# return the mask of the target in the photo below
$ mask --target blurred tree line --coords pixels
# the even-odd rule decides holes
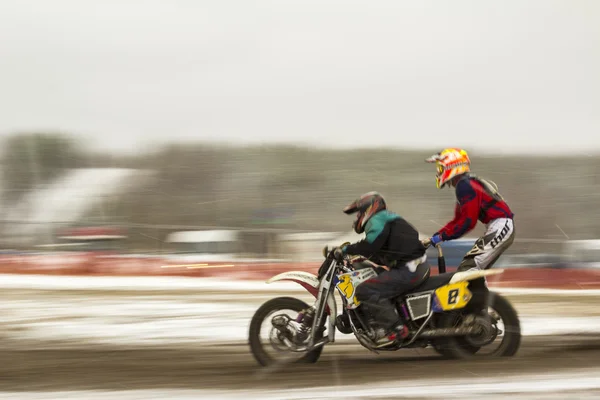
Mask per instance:
[[[32,133],[26,134],[13,135],[6,140],[3,147],[2,172],[3,183],[2,188],[3,200],[10,203],[15,201],[24,193],[36,186],[43,185],[55,178],[64,170],[70,168],[76,168],[82,166],[83,157],[77,143],[64,134],[50,134]]]
[[[351,229],[352,218],[341,213],[343,207],[364,192],[376,190],[384,195],[390,208],[406,218],[425,234],[431,234],[452,218],[455,201],[453,190],[438,190],[435,186],[435,167],[423,161],[438,148],[427,151],[404,151],[384,149],[352,150],[328,150],[289,146],[262,146],[242,147],[212,146],[204,144],[173,144],[150,153],[131,156],[92,153],[83,150],[79,143],[65,134],[16,134],[4,142],[2,162],[2,197],[5,204],[19,201],[20,196],[37,185],[47,184],[67,169],[89,167],[119,167],[153,170],[154,178],[148,183],[125,192],[106,207],[116,221],[126,224],[162,224],[270,228],[282,228],[295,230],[347,231]],[[470,152],[473,172],[496,182],[515,212],[517,236],[521,238],[561,239],[600,238],[599,212],[600,208],[597,171],[600,166],[600,157],[497,156],[493,157]],[[471,235],[478,235],[484,229],[480,225]]]

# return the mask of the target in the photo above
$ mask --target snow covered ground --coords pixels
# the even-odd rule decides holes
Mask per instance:
[[[308,302],[313,298],[295,283],[279,282],[269,285],[263,282],[229,281],[216,279],[169,277],[71,277],[24,275],[1,275],[0,286],[3,291],[3,300],[0,304],[1,326],[7,336],[14,332],[15,338],[37,340],[41,342],[56,341],[68,341],[74,343],[150,344],[246,341],[250,318],[261,304],[271,298],[289,293]],[[543,315],[541,309],[528,305],[519,305],[518,294],[530,295],[532,290],[501,289],[513,300],[520,315],[523,335],[550,335],[595,333],[600,334],[600,309],[596,315],[583,314],[566,316]],[[554,291],[554,296],[600,296],[600,291]],[[353,336],[339,334],[335,337],[341,341],[354,341]],[[35,290],[36,294],[20,294],[22,290]]]
[[[215,279],[156,277],[71,277],[20,275],[0,275],[0,282],[3,298],[0,304],[0,330],[5,340],[30,342],[32,347],[89,346],[96,344],[114,344],[139,346],[163,344],[207,344],[221,342],[246,342],[249,321],[258,306],[268,299],[287,293],[309,301],[312,297],[294,283],[280,282],[268,285],[263,282],[228,281]],[[567,374],[544,374],[503,376],[496,379],[473,377],[448,380],[413,380],[409,385],[390,382],[371,387],[365,385],[298,389],[286,392],[252,389],[241,391],[219,391],[172,389],[105,391],[85,391],[0,393],[0,399],[128,399],[308,399],[411,398],[415,399],[438,398],[467,398],[492,399],[510,397],[529,399],[600,398],[600,370],[591,368]],[[526,289],[501,289],[512,301],[520,315],[524,335],[600,334],[600,312],[555,316],[519,300],[539,296],[550,296],[557,305],[562,297],[586,299],[593,304],[600,298],[600,291],[557,291]],[[337,339],[346,343],[355,340],[352,335],[337,334]]]

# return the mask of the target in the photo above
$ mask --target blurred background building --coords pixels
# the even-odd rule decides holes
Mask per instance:
[[[346,204],[366,191],[378,190],[387,198],[389,207],[412,222],[425,238],[452,218],[455,199],[452,191],[435,189],[433,168],[424,162],[426,152],[367,149],[348,151],[315,149],[291,146],[257,146],[169,145],[149,153],[121,156],[105,152],[91,153],[83,150],[76,138],[57,134],[17,134],[5,141],[2,163],[2,220],[0,240],[4,249],[78,251],[84,249],[81,242],[76,246],[65,246],[65,229],[77,227],[117,227],[127,233],[108,239],[101,235],[84,235],[91,249],[101,250],[102,246],[123,253],[148,254],[186,253],[207,254],[216,260],[234,256],[240,258],[319,260],[322,245],[362,238],[351,231],[352,219],[340,211]],[[530,255],[528,263],[536,263],[530,259],[559,260],[577,253],[590,262],[597,254],[595,240],[600,238],[600,227],[595,216],[600,209],[597,171],[600,164],[599,158],[514,156],[496,157],[474,155],[473,171],[495,181],[515,212],[517,239],[507,255]],[[446,244],[450,248],[457,245],[456,261],[483,230],[481,224],[463,241]]]

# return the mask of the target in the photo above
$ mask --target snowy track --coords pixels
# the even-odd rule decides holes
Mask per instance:
[[[289,294],[309,302],[313,298],[295,283],[281,282],[269,285],[258,281],[229,281],[214,279],[184,278],[169,278],[57,277],[26,275],[3,275],[0,280],[0,286],[5,294],[0,306],[3,332],[10,337],[13,331],[19,339],[30,339],[42,342],[54,341],[72,341],[74,345],[92,343],[141,345],[176,344],[207,342],[246,342],[249,319],[262,303],[273,297]],[[557,307],[556,298],[548,305],[540,305],[543,297],[540,293],[534,304],[524,303],[521,307],[519,298],[539,293],[530,289],[501,289],[517,306],[522,322],[523,335],[546,335],[596,333],[600,335],[600,309],[581,315],[554,315],[547,312]],[[600,299],[600,291],[542,291],[545,297],[572,297],[582,296]],[[338,341],[355,342],[354,336],[337,334]]]
[[[256,308],[267,299],[286,294],[310,301],[311,297],[295,284],[231,281],[191,278],[110,278],[1,275],[0,282],[3,300],[0,305],[2,343],[0,349],[4,362],[0,367],[0,399],[193,399],[260,398],[264,399],[397,398],[403,393],[406,398],[499,398],[508,395],[519,398],[600,398],[600,326],[599,291],[545,291],[500,289],[510,298],[520,315],[525,338],[520,352],[512,359],[461,362],[440,360],[429,350],[412,350],[377,356],[356,345],[352,335],[336,335],[339,342],[326,348],[318,364],[279,371],[266,371],[258,367],[250,355],[246,344],[248,323]]]

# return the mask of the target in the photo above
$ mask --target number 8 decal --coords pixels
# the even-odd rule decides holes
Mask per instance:
[[[449,305],[456,304],[458,299],[459,289],[453,289],[448,292],[448,303]]]

